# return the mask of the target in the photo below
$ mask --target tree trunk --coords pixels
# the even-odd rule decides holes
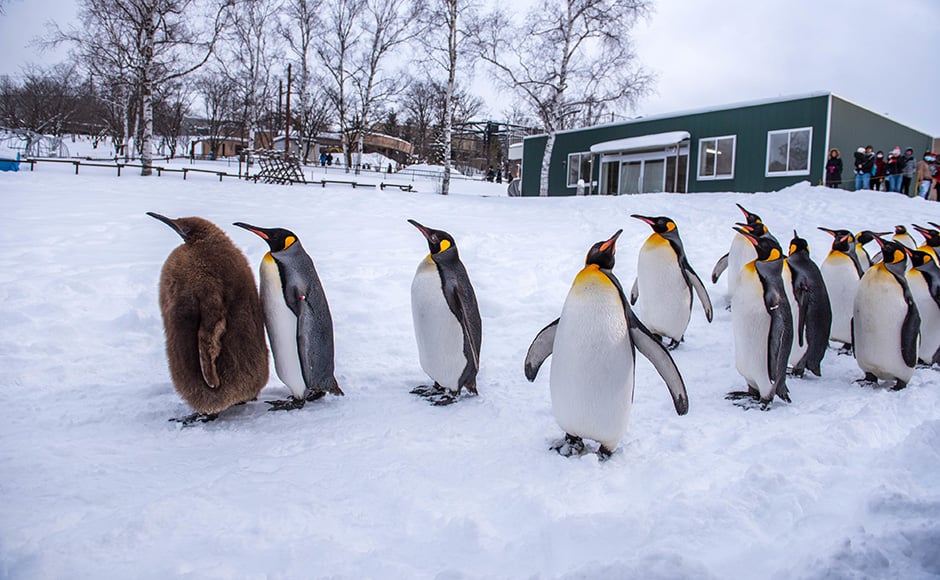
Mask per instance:
[[[143,40],[140,84],[141,94],[141,113],[143,125],[141,144],[141,176],[152,176],[153,156],[153,84],[154,48],[156,29],[156,14],[154,8],[148,16],[144,28],[144,36]]]
[[[444,168],[441,187],[441,195],[448,195],[451,177],[452,161],[453,109],[453,96],[455,85],[457,58],[457,0],[448,0],[448,14],[449,31],[448,48],[448,81],[445,94],[444,113]]]
[[[550,131],[548,135],[542,162],[540,174],[540,183],[539,196],[548,196],[549,178],[549,168],[556,135],[554,131]]]

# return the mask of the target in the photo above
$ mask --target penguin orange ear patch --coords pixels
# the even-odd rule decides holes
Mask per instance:
[[[440,242],[440,249],[438,253],[443,252],[451,247],[451,243],[447,240],[445,239]]]
[[[672,231],[676,229],[676,224],[672,221],[670,221],[666,223],[666,227],[667,231]]]
[[[904,257],[904,253],[896,249],[893,253],[893,258],[891,263],[896,263],[901,261]]]
[[[768,261],[773,261],[781,258],[781,253],[779,249],[773,248],[770,252],[768,259]]]
[[[285,249],[289,248],[292,244],[296,242],[296,238],[293,236],[287,236],[284,242],[284,248],[282,249]]]
[[[797,251],[797,247],[795,244],[791,244],[789,247],[789,254],[792,254],[796,252]]]

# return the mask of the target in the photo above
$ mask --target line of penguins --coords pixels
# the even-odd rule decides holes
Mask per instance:
[[[806,369],[821,376],[821,362],[833,341],[855,357],[864,374],[861,383],[893,381],[893,390],[905,388],[918,361],[927,365],[940,363],[940,269],[937,265],[940,229],[913,226],[926,240],[919,248],[904,226],[897,226],[891,240],[883,233],[818,228],[834,236],[832,247],[820,269],[810,257],[808,243],[795,232],[786,254],[758,215],[737,204],[746,220],[736,224],[731,248],[712,269],[713,284],[727,269],[736,367],[748,386],[725,397],[746,408],[770,409],[775,397],[790,403],[787,374],[802,377]],[[343,396],[334,372],[333,325],[327,298],[313,262],[293,231],[233,223],[263,239],[270,249],[262,258],[258,288],[246,257],[217,225],[200,217],[173,218],[147,212],[177,233],[184,242],[170,253],[160,274],[159,302],[164,325],[169,370],[176,391],[196,413],[172,420],[188,425],[216,419],[223,410],[257,399],[269,376],[266,330],[278,377],[292,393],[286,400],[267,401],[273,411],[297,410],[327,394]],[[602,461],[610,457],[626,432],[633,401],[636,350],[650,361],[667,387],[678,415],[687,414],[689,406],[684,380],[670,353],[682,343],[691,317],[693,291],[710,323],[714,314],[708,292],[686,256],[676,223],[670,217],[633,215],[653,229],[639,251],[637,275],[628,298],[614,271],[616,242],[623,230],[593,245],[573,282],[559,317],[536,334],[524,358],[524,376],[533,382],[549,355],[552,411],[565,436],[551,447],[565,457],[595,452]],[[411,287],[412,312],[420,365],[433,382],[410,391],[436,405],[447,405],[476,394],[482,326],[476,295],[451,234],[408,220],[426,239],[430,252],[418,265]],[[875,241],[881,250],[871,258],[864,245]],[[643,321],[632,309],[639,299]],[[597,443],[588,450],[585,439]]]

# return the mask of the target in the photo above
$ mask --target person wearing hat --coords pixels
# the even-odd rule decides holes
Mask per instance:
[[[871,152],[871,147],[859,147],[854,155],[855,181],[855,190],[869,189],[872,172],[874,165],[874,156]]]
[[[928,195],[933,179],[932,165],[936,159],[933,153],[929,151],[924,153],[922,160],[917,162],[916,171],[917,195],[927,200]]]
[[[899,147],[896,147],[889,152],[886,164],[886,168],[887,190],[891,192],[900,192],[902,175],[901,174],[900,154],[901,154]]]
[[[843,169],[843,163],[841,159],[839,150],[836,148],[832,148],[829,153],[829,157],[826,164],[825,186],[832,188],[840,188]]]
[[[873,175],[871,179],[871,189],[879,192],[887,174],[887,167],[883,151],[880,150],[875,154],[874,163]]]
[[[910,187],[915,175],[917,163],[914,157],[912,148],[906,148],[904,155],[899,159],[899,164],[901,168],[902,178],[900,192],[910,197],[916,196],[916,190],[912,191]]]

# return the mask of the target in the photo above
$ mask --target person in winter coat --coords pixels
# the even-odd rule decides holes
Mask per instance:
[[[899,163],[901,167],[902,178],[900,192],[910,197],[916,196],[916,188],[912,191],[910,187],[915,175],[917,163],[914,157],[912,148],[907,148],[904,155],[900,158]]]
[[[866,147],[859,147],[854,156],[855,182],[855,190],[869,189],[871,180],[872,172],[874,165],[874,156],[872,153],[872,146]]]
[[[880,191],[886,175],[886,164],[883,151],[878,151],[875,156],[874,163],[874,173],[871,180],[871,189],[873,190]]]
[[[930,152],[925,152],[922,160],[917,163],[916,170],[917,195],[926,199],[933,181],[933,174],[931,165],[935,162],[935,156]]]
[[[841,184],[842,173],[843,169],[843,163],[841,159],[839,150],[836,148],[832,148],[829,153],[829,157],[826,164],[825,186],[832,188],[839,188]]]
[[[895,192],[900,192],[901,178],[900,150],[899,147],[895,147],[889,154],[886,164],[886,169],[887,185],[888,191]]]

